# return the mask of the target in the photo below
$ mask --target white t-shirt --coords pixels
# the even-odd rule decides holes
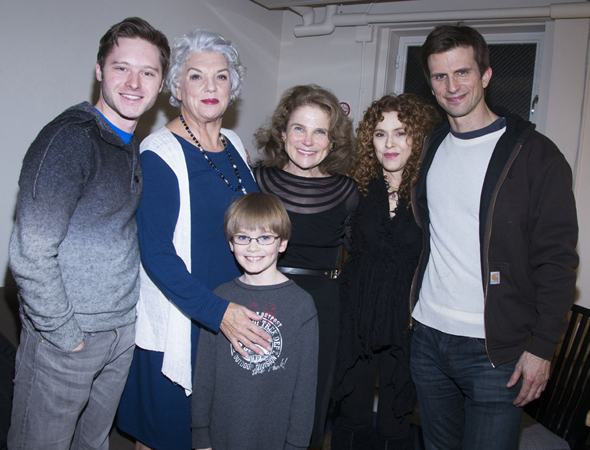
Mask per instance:
[[[454,335],[485,338],[484,317],[484,297],[481,270],[479,223],[480,201],[483,183],[493,150],[505,130],[505,126],[499,130],[471,138],[463,139],[449,133],[438,149],[428,173],[426,182],[428,207],[430,218],[430,254],[417,303],[412,315],[419,322],[443,332]]]

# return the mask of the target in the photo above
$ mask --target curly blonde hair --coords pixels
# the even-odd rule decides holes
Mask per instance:
[[[321,172],[330,175],[340,174],[344,175],[348,172],[352,158],[355,152],[355,142],[351,120],[343,112],[336,96],[331,92],[314,84],[295,86],[285,91],[282,96],[270,119],[269,124],[258,129],[254,136],[254,142],[257,148],[263,150],[264,155],[263,164],[268,167],[277,167],[282,169],[288,165],[289,157],[285,150],[282,135],[286,130],[290,118],[294,111],[303,106],[311,106],[318,107],[326,113],[330,120],[330,126],[328,132],[328,138],[333,144],[333,149],[318,167]]]
[[[407,138],[412,144],[411,154],[402,172],[402,181],[398,190],[398,196],[406,201],[410,200],[411,189],[417,183],[420,164],[420,157],[425,138],[438,122],[438,115],[434,107],[422,103],[412,94],[401,94],[397,96],[389,94],[374,102],[365,112],[364,116],[357,129],[358,149],[353,167],[349,174],[358,184],[359,193],[364,196],[368,195],[368,186],[371,181],[383,175],[383,168],[376,156],[373,143],[373,134],[377,124],[384,120],[383,112],[397,112],[399,121],[404,125],[404,130],[407,134]]]

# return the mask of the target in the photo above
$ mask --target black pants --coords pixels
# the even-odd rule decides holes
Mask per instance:
[[[322,444],[326,419],[331,393],[333,377],[336,361],[339,333],[340,308],[339,297],[339,284],[338,280],[315,276],[292,275],[288,274],[289,278],[293,280],[303,289],[312,295],[318,313],[319,331],[318,379],[316,395],[316,405],[313,430],[310,445],[314,447]]]
[[[354,390],[340,402],[340,416],[335,427],[332,439],[332,450],[338,450],[344,448],[372,449],[370,441],[393,441],[410,445],[413,441],[410,426],[411,415],[416,401],[415,390],[410,378],[409,365],[409,351],[398,349],[388,349],[372,354],[371,359],[358,359],[352,370],[354,381]],[[379,383],[377,417],[374,439],[373,437],[373,409],[375,389],[378,375]],[[399,445],[395,448],[404,448]]]

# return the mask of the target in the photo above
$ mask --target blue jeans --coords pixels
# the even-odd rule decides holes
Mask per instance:
[[[416,322],[411,350],[411,372],[417,391],[421,424],[423,429],[425,445],[428,450],[509,450],[518,448],[518,438],[522,409],[515,407],[512,403],[520,391],[522,381],[509,390],[506,385],[515,367],[517,360],[494,368],[491,364],[486,353],[485,340],[473,338],[450,335]]]
[[[108,449],[108,437],[130,366],[134,347],[135,324],[131,324],[111,331],[84,334],[84,349],[74,352],[64,352],[42,339],[40,335],[27,321],[23,321],[20,344],[17,353],[15,383],[11,424],[8,436],[8,449],[13,450],[25,450]]]

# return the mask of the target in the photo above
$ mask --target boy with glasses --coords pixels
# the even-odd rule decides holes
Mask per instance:
[[[242,357],[223,335],[204,330],[200,337],[193,385],[200,387],[193,392],[192,405],[193,449],[217,449],[267,450],[307,448],[311,434],[315,406],[318,336],[317,314],[312,297],[276,269],[279,253],[285,251],[291,232],[291,225],[286,211],[278,198],[271,194],[251,193],[235,201],[226,212],[224,223],[225,233],[234,256],[244,271],[242,276],[217,288],[214,293],[228,300],[245,306],[262,316],[257,324],[272,337],[272,350],[261,356],[249,351],[249,358]]]

